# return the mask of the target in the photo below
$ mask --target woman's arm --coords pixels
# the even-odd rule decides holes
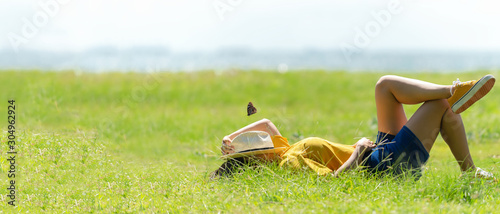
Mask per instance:
[[[221,150],[223,154],[227,154],[232,152],[234,148],[232,148],[231,143],[234,138],[240,134],[245,132],[252,131],[264,131],[273,136],[277,135],[281,136],[280,132],[279,131],[275,125],[269,120],[264,118],[264,119],[258,121],[248,125],[228,135],[223,138],[222,143]]]
[[[245,132],[252,131],[264,131],[273,136],[277,135],[281,136],[281,135],[276,126],[269,120],[264,118],[264,119],[258,121],[248,125],[236,131],[229,135],[228,136],[231,140],[233,139],[240,134]]]
[[[373,148],[376,146],[373,142],[366,138],[362,138],[356,143],[356,147],[353,153],[345,163],[335,172],[334,176],[337,177],[341,173],[358,167],[358,165],[364,160],[362,160],[364,152],[369,149]]]

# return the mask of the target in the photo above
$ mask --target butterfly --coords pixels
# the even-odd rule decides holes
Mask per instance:
[[[252,102],[249,102],[247,108],[247,116],[249,116],[256,113],[257,111],[257,109],[253,106]]]

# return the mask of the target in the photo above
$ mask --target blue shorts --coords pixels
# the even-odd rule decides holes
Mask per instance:
[[[421,167],[425,164],[429,157],[428,153],[421,142],[408,127],[404,126],[403,127],[396,136],[380,132],[378,133],[376,142],[377,147],[373,149],[371,153],[367,154],[367,159],[364,165],[368,167],[372,171],[390,171],[396,174],[399,174],[405,171],[409,171],[413,174],[418,173],[420,176]]]

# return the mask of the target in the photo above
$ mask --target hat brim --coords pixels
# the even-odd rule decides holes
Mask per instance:
[[[279,147],[277,148],[269,149],[252,151],[236,153],[229,154],[227,155],[221,156],[221,159],[226,159],[235,158],[252,156],[262,154],[268,154],[273,153],[278,155],[280,154],[288,148],[286,147]]]

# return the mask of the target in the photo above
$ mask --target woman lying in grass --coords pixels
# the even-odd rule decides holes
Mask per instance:
[[[366,168],[371,172],[390,172],[396,174],[407,173],[419,175],[421,167],[426,163],[431,149],[439,133],[448,145],[462,171],[475,171],[475,176],[483,178],[496,180],[491,173],[485,171],[475,166],[470,154],[465,130],[460,114],[488,93],[495,83],[495,77],[488,75],[477,81],[460,82],[456,81],[451,85],[439,85],[418,80],[395,76],[383,76],[376,84],[375,91],[378,125],[378,133],[376,143],[364,137],[353,145],[336,144],[320,138],[306,138],[289,147],[287,140],[283,138],[274,124],[266,119],[260,120],[224,137],[221,149],[224,156],[228,160],[217,170],[212,173],[213,177],[230,174],[235,167],[247,163],[249,157],[272,161],[279,161],[280,165],[295,168],[308,167],[321,175],[332,174],[336,176],[343,172],[362,166]],[[273,148],[264,148],[244,151],[236,150],[233,141],[236,137],[240,142],[239,134],[247,135],[254,131],[261,131],[266,133],[256,139],[264,139],[268,133],[271,139]],[[408,121],[402,104],[418,104],[423,103]]]

